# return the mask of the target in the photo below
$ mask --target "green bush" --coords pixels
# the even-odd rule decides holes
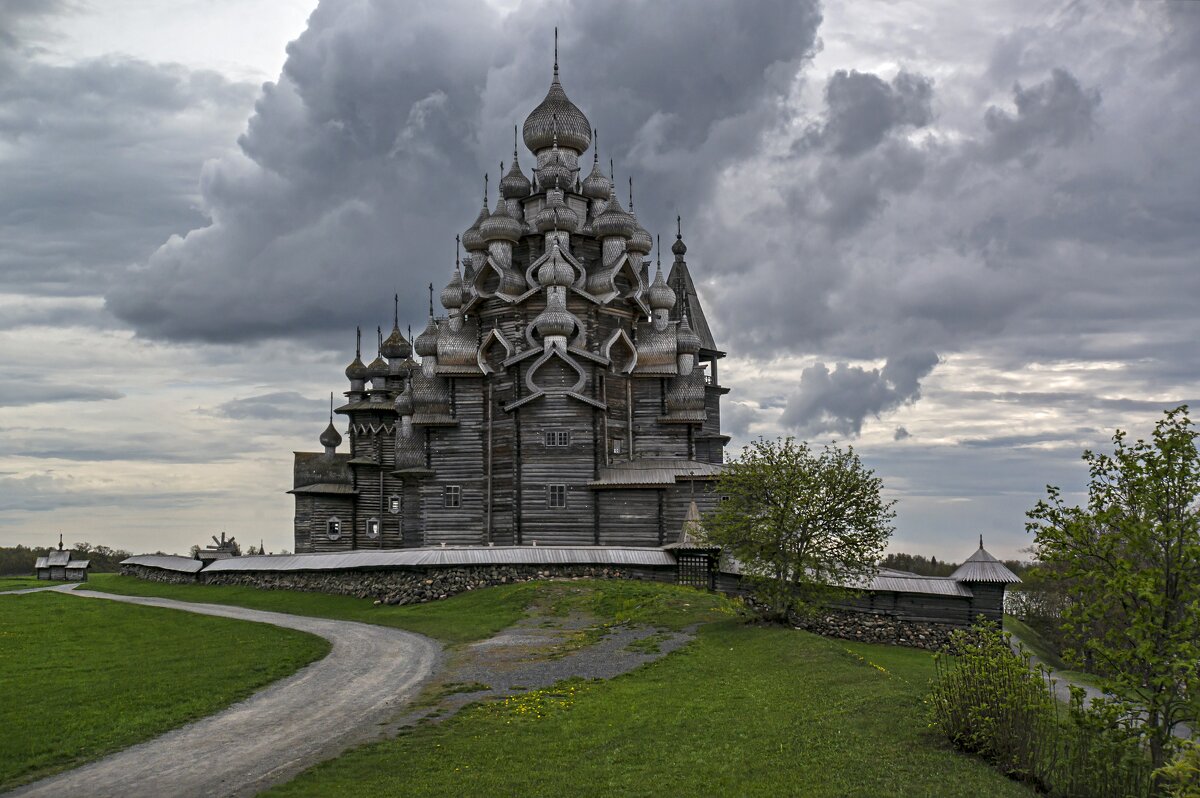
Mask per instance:
[[[1152,795],[1152,770],[1141,723],[1116,704],[1099,699],[1089,705],[1082,690],[1073,687],[1065,714],[1055,696],[1053,680],[1044,668],[1033,669],[1024,650],[1013,651],[1009,639],[994,623],[980,623],[968,630],[954,632],[951,644],[954,656],[938,656],[935,686],[929,698],[932,724],[958,748],[985,758],[1010,777],[1030,783],[1056,798],[1123,798]]]

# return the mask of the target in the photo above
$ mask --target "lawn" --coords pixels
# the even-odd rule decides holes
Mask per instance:
[[[1015,617],[1003,615],[1003,630],[1015,635],[1028,652],[1032,654],[1053,671],[1055,677],[1077,683],[1099,688],[1101,678],[1090,673],[1074,670],[1065,662],[1052,645],[1036,631]]]
[[[629,795],[846,796],[996,796],[1033,796],[1030,790],[1001,776],[983,762],[954,752],[926,727],[923,697],[933,672],[932,655],[914,650],[834,641],[793,630],[728,620],[705,625],[693,645],[611,682],[566,682],[554,688],[469,708],[444,723],[423,725],[395,739],[358,748],[268,793],[273,796]]]
[[[469,592],[440,602],[402,607],[375,606],[370,600],[287,591],[263,591],[240,587],[162,584],[106,575],[89,586],[114,592],[161,596],[376,623],[422,632],[454,645],[482,639],[524,617],[529,606],[551,615],[585,612],[595,617],[597,630],[625,622],[676,629],[700,623],[696,641],[666,658],[608,682],[572,682],[501,701],[474,705],[442,723],[426,723],[392,740],[365,746],[314,768],[269,794],[284,796],[318,795],[425,796],[490,795],[633,795],[972,796],[1032,796],[1032,791],[1003,777],[981,761],[958,753],[928,728],[923,700],[934,672],[932,654],[916,650],[831,640],[790,629],[744,623],[724,597],[672,586],[624,581],[534,582]]]
[[[4,592],[16,590],[41,587],[51,587],[68,583],[63,581],[38,580],[35,576],[0,576],[0,592]]]
[[[328,653],[329,643],[317,636],[260,624],[45,592],[0,598],[0,791],[77,765],[144,740],[228,706]]]
[[[187,601],[229,605],[307,616],[355,621],[399,628],[424,634],[447,643],[460,643],[489,637],[524,616],[525,608],[534,597],[534,588],[528,583],[502,586],[484,591],[470,591],[448,600],[419,605],[393,606],[375,605],[371,599],[286,590],[262,590],[251,587],[160,583],[112,574],[94,577],[88,584],[88,589],[126,595],[163,597]]]

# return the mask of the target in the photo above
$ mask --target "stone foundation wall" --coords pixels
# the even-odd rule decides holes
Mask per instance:
[[[241,585],[264,589],[281,589],[334,594],[375,599],[391,605],[422,603],[485,587],[551,578],[644,579],[674,582],[674,569],[629,568],[598,566],[511,565],[374,571],[214,572],[201,575],[201,581],[208,584]]]
[[[950,642],[950,632],[963,628],[958,625],[905,620],[888,615],[865,612],[824,609],[809,615],[793,615],[789,617],[794,627],[825,636],[864,642],[907,646],[937,651],[948,647]]]
[[[121,565],[120,575],[131,576],[149,581],[169,583],[194,584],[198,581],[198,574],[169,570],[138,565]]]

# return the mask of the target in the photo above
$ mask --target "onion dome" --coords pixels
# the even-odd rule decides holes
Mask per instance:
[[[349,364],[345,370],[345,376],[352,381],[361,381],[366,380],[369,376],[367,368],[363,363],[361,359],[361,328],[356,329],[356,352],[354,360]]]
[[[675,291],[668,286],[663,277],[661,267],[659,267],[654,280],[648,291],[648,301],[652,310],[669,310],[673,308],[677,300]]]
[[[324,447],[332,449],[336,449],[342,442],[342,437],[335,427],[331,420],[326,428],[319,437],[320,444]]]
[[[564,202],[562,189],[549,189],[546,195],[546,201],[535,217],[534,222],[538,231],[544,233],[557,229],[569,232],[575,232],[578,228],[580,221],[578,214]]]
[[[506,199],[518,199],[526,197],[531,193],[532,187],[531,181],[523,174],[518,161],[518,151],[516,139],[516,129],[514,125],[514,152],[512,164],[509,170],[502,178],[500,184],[501,196]]]
[[[555,286],[567,287],[573,284],[575,279],[574,269],[561,257],[558,243],[555,239],[550,258],[539,267],[537,277],[540,285],[544,287]]]
[[[403,416],[411,416],[414,410],[411,385],[407,385],[396,398],[394,403],[394,407],[398,415]]]
[[[564,295],[557,292],[551,292],[546,308],[535,318],[533,323],[538,333],[544,337],[551,336],[566,336],[571,334],[575,326],[575,318],[566,310]]]
[[[635,215],[632,176],[629,181],[630,201],[629,215],[633,221],[633,231],[627,244],[627,251],[647,256],[653,248],[653,240],[648,232],[640,224]]]
[[[490,242],[494,240],[504,240],[515,243],[519,240],[523,232],[521,224],[508,214],[505,204],[501,202],[488,218],[480,226],[480,234],[485,242]]]
[[[463,281],[457,265],[450,281],[440,294],[440,299],[442,306],[449,310],[456,310],[462,306],[464,297]]]
[[[686,252],[687,248],[682,239],[681,230],[681,224],[680,217],[677,216],[677,238],[671,248],[672,253],[676,256],[677,260],[682,258]]]
[[[345,376],[352,381],[363,381],[369,378],[369,372],[367,367],[357,354],[352,363],[348,365],[345,371]]]
[[[683,315],[682,320],[677,330],[677,351],[682,354],[690,354],[695,355],[699,350],[701,346],[701,340],[691,327],[685,311]]]
[[[610,186],[608,197],[608,203],[604,209],[596,218],[593,223],[593,232],[598,237],[613,237],[620,236],[628,239],[633,234],[634,221],[620,205],[614,189]]]
[[[461,239],[463,247],[469,252],[477,251],[486,249],[486,244],[480,232],[481,225],[489,218],[489,210],[485,201],[484,205],[481,209],[477,217],[471,227],[464,231]]]
[[[427,327],[416,339],[414,343],[414,350],[418,356],[423,358],[437,355],[437,340],[439,331],[436,323],[431,314]]]
[[[613,183],[606,177],[601,170],[598,158],[598,132],[595,139],[597,148],[594,154],[593,170],[582,182],[581,190],[583,195],[589,200],[606,200]]]
[[[382,355],[378,355],[370,364],[366,366],[369,378],[381,377],[385,377],[389,375],[389,367]]]
[[[649,254],[653,247],[653,241],[649,233],[640,224],[634,215],[630,211],[630,216],[633,223],[633,230],[626,247],[627,251],[645,256]]]
[[[556,130],[560,146],[582,154],[588,149],[592,140],[590,123],[584,114],[567,96],[560,83],[556,53],[552,83],[545,98],[529,115],[524,122],[522,129],[523,140],[528,148],[535,153],[552,146]]]
[[[381,352],[388,360],[407,358],[411,352],[411,345],[399,330],[398,326],[394,326],[390,334],[383,342]]]

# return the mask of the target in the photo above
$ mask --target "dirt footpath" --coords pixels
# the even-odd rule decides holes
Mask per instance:
[[[42,796],[85,795],[100,798],[153,798],[225,796],[250,796],[274,784],[280,783],[318,762],[335,756],[350,746],[375,737],[408,704],[441,660],[440,645],[424,636],[395,629],[352,622],[305,617],[226,606],[190,603],[165,599],[114,595],[77,589],[71,594],[88,598],[112,600],[265,623],[316,634],[332,642],[331,654],[223,711],[93,763],[18,789],[11,796]]]

